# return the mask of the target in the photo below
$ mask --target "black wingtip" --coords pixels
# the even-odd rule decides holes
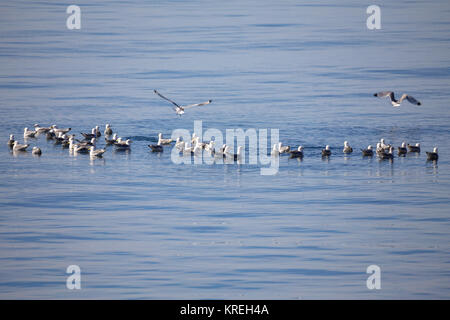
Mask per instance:
[[[418,103],[419,107],[421,104],[419,101]]]
[[[377,93],[374,93],[373,96],[377,97]]]

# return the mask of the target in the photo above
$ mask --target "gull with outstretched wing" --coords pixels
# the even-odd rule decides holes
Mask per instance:
[[[421,103],[413,97],[407,94],[403,94],[400,99],[397,100],[395,97],[394,92],[390,91],[383,91],[374,94],[375,97],[381,97],[379,98],[389,97],[391,102],[392,106],[397,107],[399,107],[402,101],[406,99],[406,100],[412,104],[419,105],[420,107]]]
[[[186,108],[187,109],[193,107],[206,105],[211,103],[212,101],[213,100],[209,100],[205,102],[200,103],[181,106],[172,100],[166,97],[161,94],[156,90],[153,92],[162,98],[170,102],[175,106],[173,109],[176,113],[176,114],[180,116],[183,114],[184,114]]]

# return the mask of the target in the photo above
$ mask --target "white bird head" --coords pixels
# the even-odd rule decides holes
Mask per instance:
[[[91,130],[91,134],[96,134],[96,128],[94,128]]]
[[[162,133],[159,133],[158,136],[161,140],[162,137]]]
[[[328,145],[326,145],[325,149],[328,150],[330,149],[330,146]]]
[[[438,153],[438,148],[436,147],[434,147],[433,151],[434,153]]]
[[[106,124],[106,126],[105,126],[107,129],[110,128],[110,124]]]
[[[381,143],[379,141],[376,146],[377,148],[377,149],[381,147]]]
[[[117,135],[115,132],[113,135],[113,139],[116,140],[117,139]]]
[[[298,151],[303,151],[303,146],[299,146],[298,149]]]
[[[348,141],[344,141],[344,146],[348,147],[346,146],[348,146]]]
[[[406,147],[406,142],[402,142],[402,143],[401,147],[404,148]]]
[[[92,144],[95,144],[96,142],[96,138],[92,138],[91,141]]]
[[[420,143],[416,143],[416,146],[419,147],[420,147]]]
[[[28,130],[28,128],[26,126],[24,129],[25,134]]]
[[[241,154],[243,149],[243,146],[239,146],[238,149],[237,154]]]
[[[367,149],[370,150],[372,150],[372,145],[369,145]]]
[[[10,140],[14,140],[14,135],[12,134],[10,134]]]

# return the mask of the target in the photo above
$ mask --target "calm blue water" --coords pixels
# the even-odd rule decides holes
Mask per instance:
[[[65,9],[72,1],[0,1],[0,193],[0,298],[221,299],[337,299],[450,298],[450,197],[450,115],[448,103],[450,99],[450,5],[448,1],[376,1],[381,6],[382,30],[371,31],[366,28],[366,6],[359,1],[311,1],[125,1],[77,2],[82,11],[82,30],[67,30]],[[301,162],[281,156],[279,174],[262,177],[259,165],[174,165],[168,148],[162,155],[150,153],[146,145],[155,142],[159,131],[168,137],[177,127],[193,131],[194,120],[203,120],[203,129],[278,128],[284,145],[305,146],[305,159]],[[110,147],[102,160],[91,161],[87,155],[73,155],[41,137],[27,142],[44,150],[41,158],[28,153],[13,155],[5,144],[12,132],[21,142],[23,129],[36,123],[72,128],[75,134],[109,122],[120,136],[133,139],[131,153],[116,153]],[[345,157],[340,152],[345,139],[356,149],[375,144],[381,137],[394,144],[420,142],[424,152],[439,146],[439,163],[427,163],[425,153],[394,159],[393,163],[360,157],[359,151]],[[423,102],[421,108],[405,102],[400,108],[392,108],[387,101],[372,97],[373,92],[390,89],[410,93]],[[154,87],[178,102],[187,104],[213,99],[211,106],[189,110],[181,119],[175,116],[168,104],[153,94]],[[82,290],[66,290],[66,267],[75,263],[82,271]],[[373,263],[381,267],[381,290],[366,289],[366,268]],[[322,161],[319,151],[328,143],[334,152],[329,161]]]

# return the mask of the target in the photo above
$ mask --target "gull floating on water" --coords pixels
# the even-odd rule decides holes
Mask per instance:
[[[405,99],[412,104],[421,106],[421,102],[420,102],[413,97],[407,94],[403,94],[399,100],[396,100],[395,97],[394,92],[390,91],[383,91],[374,94],[375,97],[381,97],[379,98],[389,97],[391,102],[392,106],[397,107],[399,107],[402,101]]]
[[[391,146],[390,144],[386,144],[385,141],[385,140],[383,137],[380,141],[380,147],[384,149],[385,151],[389,151],[389,150]]]
[[[25,138],[32,137],[30,138],[36,137],[34,136],[38,133],[35,131],[30,130],[26,127],[25,129],[24,127],[24,138]]]
[[[173,139],[165,139],[162,137],[162,133],[159,133],[158,136],[158,144],[160,145],[164,145],[171,144],[173,141]]]
[[[29,146],[29,144],[19,144],[18,141],[14,141],[13,146],[13,151],[26,151],[26,150]]]
[[[303,147],[301,146],[299,146],[297,150],[294,150],[290,151],[290,158],[303,158]]]
[[[51,127],[42,127],[38,124],[34,124],[34,127],[35,129],[38,134],[41,133],[46,133],[51,130]]]
[[[148,145],[149,148],[151,148],[152,152],[163,152],[163,148],[159,140],[158,143],[159,144]]]
[[[412,145],[408,144],[407,146],[409,150],[409,152],[419,152],[420,154],[420,143],[416,143],[416,145]]]
[[[95,138],[97,137],[97,133],[95,128],[94,127],[91,131],[91,133],[81,133],[81,135],[87,140],[91,140],[89,139]]]
[[[15,141],[15,138],[13,134],[10,134],[9,139],[7,143],[7,145],[11,148],[12,148]]]
[[[278,146],[278,150],[280,154],[287,153],[290,151],[290,146],[283,146],[281,141],[280,143],[279,141]]]
[[[128,139],[125,141],[122,140],[122,138],[118,138],[114,145],[118,150],[121,150],[130,149],[132,141],[129,139]]]
[[[434,147],[433,152],[426,152],[427,156],[427,160],[438,160],[438,148],[436,147]]]
[[[352,147],[349,145],[348,141],[344,141],[344,144],[343,153],[352,153],[353,151]]]
[[[51,128],[55,134],[58,134],[60,132],[64,134],[69,132],[72,129],[70,128],[57,128],[57,126],[56,125],[52,125]]]
[[[384,151],[378,154],[380,158],[384,160],[385,159],[392,159],[394,158],[393,151],[393,147],[390,147],[388,152]]]
[[[236,161],[241,159],[242,157],[243,146],[239,146],[236,154],[230,152],[230,146],[226,146],[224,154],[224,157],[232,157],[233,160]]]
[[[113,134],[113,132],[110,126],[110,124],[106,124],[104,134],[108,136]]]
[[[406,142],[402,142],[402,144],[399,148],[398,146],[398,155],[405,155],[407,152]]]
[[[89,152],[91,157],[97,157],[101,158],[106,151],[105,149],[97,149],[96,151],[95,146],[90,146],[89,148],[90,152]]]
[[[209,104],[213,101],[211,100],[209,100],[205,102],[196,104],[192,104],[183,106],[181,106],[175,102],[159,93],[157,90],[153,90],[155,91],[153,92],[162,98],[170,102],[176,106],[172,109],[176,112],[176,114],[180,116],[185,113],[185,109],[197,106],[201,106]]]
[[[33,146],[32,153],[34,155],[41,155],[42,153],[42,152],[40,148],[35,146],[34,148]]]
[[[326,145],[325,149],[322,150],[322,156],[330,156],[331,154],[330,146],[328,145]]]
[[[117,140],[117,135],[118,134],[114,133],[112,139],[109,139],[105,137],[105,141],[106,145],[110,145],[115,143]]]
[[[373,156],[373,154],[372,145],[370,145],[366,148],[368,149],[361,149],[363,157],[364,156]]]

